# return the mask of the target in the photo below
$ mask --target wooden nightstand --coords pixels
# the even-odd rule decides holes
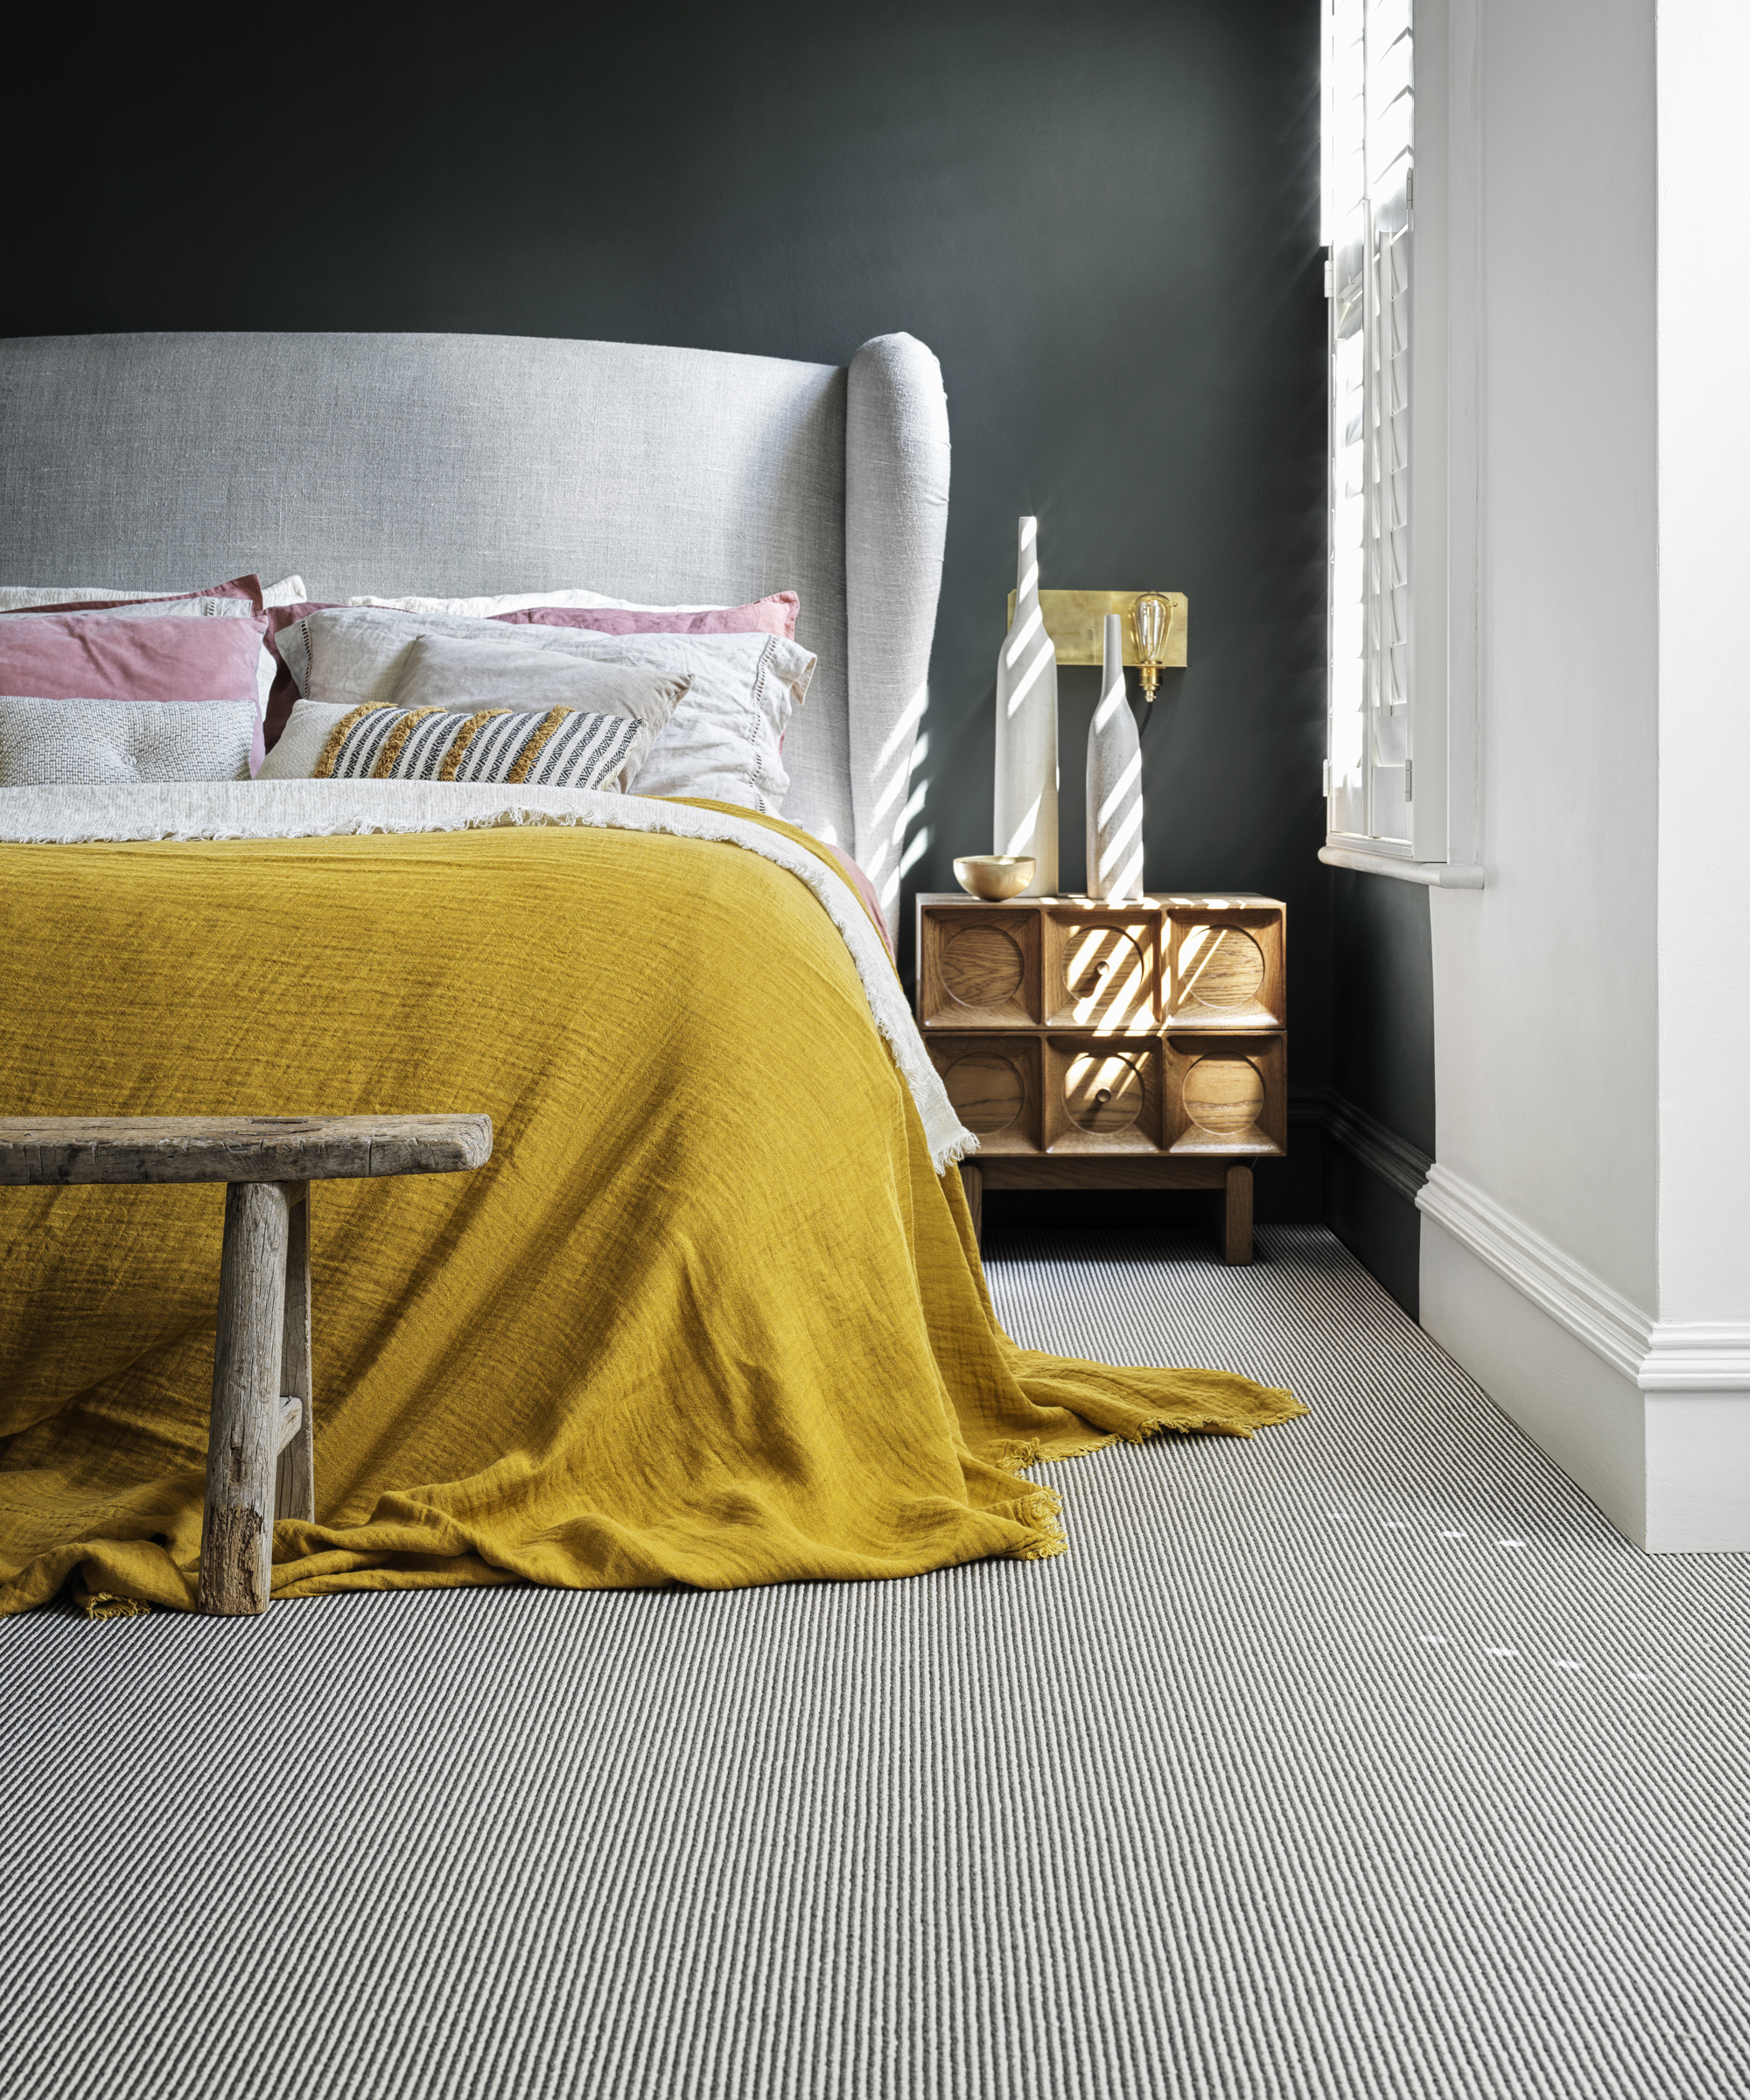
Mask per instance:
[[[1252,1260],[1252,1160],[1286,1153],[1285,906],[1250,893],[1159,894],[1118,906],[1074,896],[988,903],[957,893],[920,894],[917,902],[917,1016],[928,1048],[962,1122],[981,1138],[981,1152],[961,1171],[976,1224],[984,1188],[1085,1189],[1199,1188],[1222,1192],[1220,1241],[1229,1264]]]

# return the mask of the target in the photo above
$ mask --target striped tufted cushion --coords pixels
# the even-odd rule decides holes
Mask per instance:
[[[592,789],[611,785],[642,725],[635,719],[556,706],[543,712],[489,707],[469,711],[362,704],[336,721],[314,766],[312,778],[382,779],[500,783]]]

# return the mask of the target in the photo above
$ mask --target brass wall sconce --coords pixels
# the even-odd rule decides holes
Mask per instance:
[[[1141,671],[1144,696],[1152,702],[1161,669],[1186,666],[1188,601],[1180,592],[1040,590],[1039,601],[1045,628],[1054,644],[1059,665],[1101,665],[1104,659],[1104,620],[1109,612],[1124,617],[1124,663]],[[1012,623],[1015,597],[1009,594],[1009,621]]]

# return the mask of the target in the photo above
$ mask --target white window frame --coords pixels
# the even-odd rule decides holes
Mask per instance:
[[[1480,200],[1479,0],[1412,0],[1415,80],[1413,215],[1409,234],[1410,483],[1409,493],[1409,678],[1405,704],[1391,723],[1412,768],[1404,838],[1338,828],[1333,686],[1327,685],[1326,836],[1320,860],[1434,886],[1480,889],[1483,884],[1478,754],[1479,692],[1477,495]],[[1335,239],[1331,45],[1339,0],[1322,0],[1326,58],[1325,237],[1328,268]],[[1327,600],[1327,680],[1332,677],[1336,640],[1334,543]],[[1326,402],[1335,399],[1334,301]],[[1371,717],[1362,725],[1368,762],[1376,753]],[[1369,781],[1366,807],[1368,825],[1376,805]]]

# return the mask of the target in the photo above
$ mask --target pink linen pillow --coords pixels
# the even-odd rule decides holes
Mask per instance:
[[[577,628],[612,634],[697,634],[761,632],[794,641],[800,598],[795,592],[782,592],[739,606],[690,611],[608,607],[531,606],[488,616],[496,622]]]
[[[267,616],[225,619],[114,617],[88,612],[24,616],[0,622],[0,694],[51,700],[70,699],[174,703],[248,700],[258,704],[257,665],[267,634]],[[263,752],[259,725],[253,771]]]

